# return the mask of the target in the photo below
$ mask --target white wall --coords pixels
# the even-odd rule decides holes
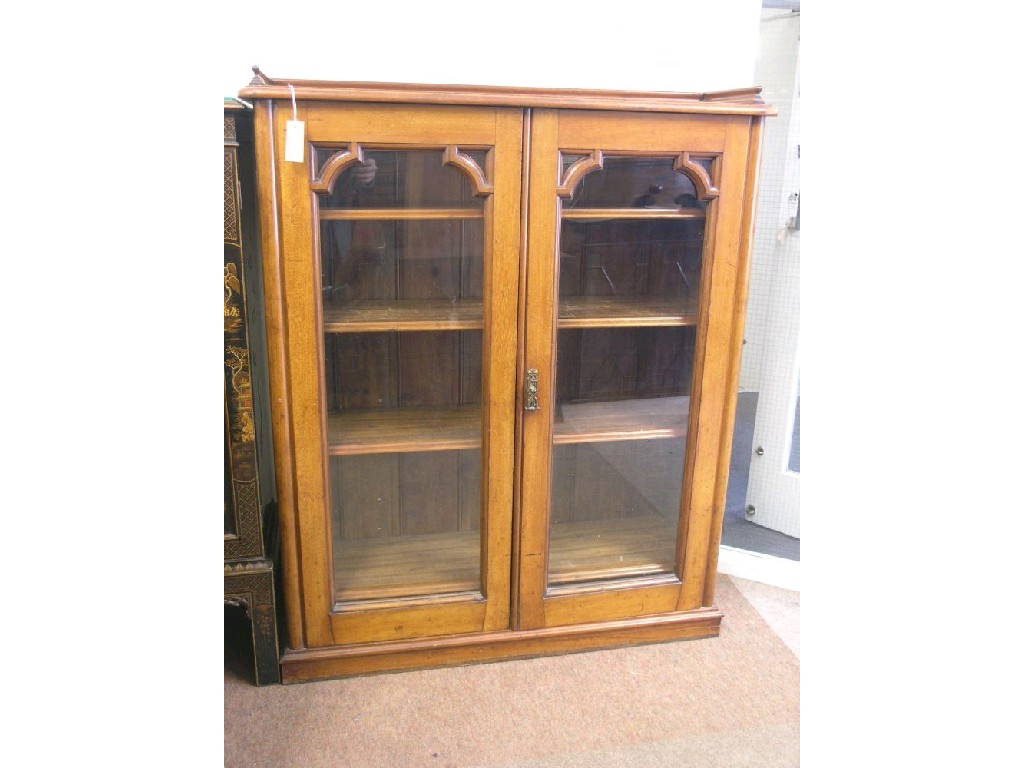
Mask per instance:
[[[764,88],[763,97],[778,110],[778,115],[767,119],[765,123],[745,333],[747,343],[744,347],[740,383],[742,390],[761,390],[766,356],[770,356],[772,337],[768,327],[768,315],[780,291],[786,294],[786,303],[792,305],[799,321],[799,276],[785,271],[786,254],[794,252],[799,260],[799,232],[786,227],[796,212],[796,204],[790,201],[790,194],[799,192],[799,164],[796,145],[799,141],[799,120],[797,84],[800,17],[786,11],[766,10],[761,25],[761,42],[755,77]]]
[[[249,82],[254,63],[271,78],[282,78],[688,91],[727,89],[753,85],[760,11],[760,0],[722,0],[712,3],[693,0],[651,0],[634,6],[549,0],[527,0],[497,4],[454,0],[436,3],[325,3],[316,1],[293,6],[293,16],[282,12],[281,4],[245,3],[232,18],[232,31],[220,40],[217,70],[209,72],[228,97]]]
[[[788,470],[799,360],[800,308],[800,232],[790,227],[798,209],[793,195],[800,193],[799,15],[777,10],[765,11],[761,29],[761,49],[756,74],[764,86],[764,99],[778,108],[778,116],[766,121],[755,227],[743,359],[740,380],[741,389],[759,391],[752,448],[762,447],[764,452],[751,458],[746,502],[757,510],[749,519],[758,524],[793,536],[800,537],[800,477]]]

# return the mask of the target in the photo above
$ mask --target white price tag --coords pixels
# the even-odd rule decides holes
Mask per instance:
[[[304,162],[304,121],[290,120],[286,122],[285,133],[285,161],[294,162],[300,163]]]

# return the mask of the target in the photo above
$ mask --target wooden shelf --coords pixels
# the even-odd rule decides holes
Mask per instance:
[[[481,299],[437,300],[402,300],[341,302],[324,304],[324,331],[330,333],[350,333],[404,331],[469,330],[483,328],[483,308]]]
[[[662,219],[705,219],[705,210],[698,208],[562,208],[561,215],[563,219],[635,219],[639,220]]]
[[[689,400],[686,396],[602,402],[560,404],[555,418],[553,444],[558,445],[564,444],[677,438],[686,436]]]
[[[450,533],[370,539],[335,542],[335,580],[337,601],[372,600],[422,595],[468,592],[480,589],[480,535],[476,530]]]
[[[344,220],[352,221],[357,220],[451,220],[484,219],[484,208],[474,209],[428,209],[394,208],[392,209],[320,209],[319,214],[320,221],[331,220],[339,221]]]
[[[563,523],[554,525],[551,531],[551,547],[548,584],[555,585],[577,582],[644,576],[673,572],[674,567],[677,521],[656,515],[645,515],[609,520]]]
[[[462,531],[451,533],[356,540],[335,542],[335,568],[336,600],[340,602],[473,592],[480,589],[481,545],[479,531]],[[677,522],[654,514],[617,519],[556,524],[553,528],[549,583],[553,585],[597,580],[646,576],[671,572],[674,565]]]
[[[446,409],[420,408],[379,409],[331,414],[328,418],[328,453],[333,456],[385,453],[474,449],[481,447],[481,411],[479,405]],[[578,443],[677,438],[686,436],[689,397],[681,396],[604,402],[562,404],[555,418],[553,441],[556,445]]]
[[[333,456],[422,451],[472,449],[481,447],[481,410],[479,406],[463,406],[456,408],[399,408],[344,412],[328,415],[328,453]]]
[[[559,300],[557,328],[624,327],[696,326],[698,317],[698,303],[695,297],[641,299],[629,297],[564,297]]]

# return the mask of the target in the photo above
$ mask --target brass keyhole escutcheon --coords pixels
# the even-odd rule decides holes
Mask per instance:
[[[532,368],[527,370],[526,374],[525,393],[525,411],[534,411],[539,410],[538,391],[538,369]]]

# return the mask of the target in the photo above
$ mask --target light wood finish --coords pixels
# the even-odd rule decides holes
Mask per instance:
[[[756,89],[715,94],[653,94],[294,81],[308,143],[305,163],[287,163],[280,155],[291,96],[285,83],[263,80],[241,94],[257,101],[263,149],[260,159],[274,426],[286,548],[284,577],[290,636],[282,667],[287,680],[478,661],[717,634],[722,615],[710,606],[737,374],[761,118],[774,110],[760,102]],[[484,274],[458,266],[466,245],[455,230],[430,244],[443,258],[421,261],[390,288],[374,275],[395,267],[396,255],[352,279],[351,302],[322,305],[319,221],[362,222],[436,219],[482,221]],[[365,150],[437,149],[474,185],[450,209],[320,209],[310,147],[344,150],[331,161],[331,177]],[[643,238],[679,219],[704,222],[673,241],[686,276],[701,275],[689,299],[661,297],[663,274],[653,268],[615,283],[622,296],[558,297],[560,268],[587,293],[580,262],[560,263],[561,217],[579,221],[642,221]],[[566,175],[575,184],[609,156],[672,157],[708,208],[563,208],[562,153],[585,155]],[[589,369],[557,382],[555,368],[592,343],[625,373]],[[571,497],[573,508],[551,528],[552,465],[557,460],[589,468],[572,487],[559,479],[558,499]],[[615,460],[635,485],[654,475],[670,478],[648,498],[601,491],[616,484]],[[538,369],[539,410],[522,412],[526,370]],[[323,354],[340,343],[353,351],[332,359],[331,376],[346,378],[345,389],[329,389]],[[629,269],[630,251],[621,248],[600,254],[613,273]],[[626,441],[637,441],[654,460],[639,468]],[[354,511],[341,521],[333,494],[345,493]],[[396,248],[416,249],[427,235],[413,230]],[[332,243],[348,243],[345,225],[331,225]],[[664,244],[646,245],[643,258],[660,258]],[[456,474],[431,486],[434,466]],[[574,238],[587,248],[587,227],[573,226]],[[465,153],[487,150],[485,168]],[[392,383],[383,364],[404,368]],[[614,238],[628,238],[630,228],[614,225]],[[483,296],[449,302],[431,296]],[[377,520],[373,500],[392,517]],[[688,358],[684,365],[671,362],[675,349]],[[568,345],[555,356],[560,329]],[[556,407],[560,391],[576,392]],[[336,482],[330,461],[344,467]],[[678,518],[673,508],[682,475]],[[694,160],[711,158],[710,172]]]
[[[551,531],[552,551],[549,567],[549,584],[553,586],[574,582],[614,579],[673,572],[674,566],[674,552],[675,522],[656,515],[556,524]]]
[[[478,531],[460,531],[451,533],[345,541],[340,546],[341,552],[336,553],[335,582],[338,586],[335,597],[339,601],[352,601],[378,599],[414,594],[427,595],[478,591],[480,587],[480,535]]]
[[[400,409],[380,409],[333,414],[328,417],[328,454],[335,456],[472,449],[481,447],[481,409],[472,405],[449,409],[412,408]],[[557,445],[581,443],[676,438],[686,435],[688,397],[674,397],[598,403],[584,403],[565,406],[556,417],[552,442]]]
[[[276,135],[274,129],[276,121],[273,102],[261,102],[255,105],[254,135],[257,169],[262,187],[258,196],[263,267],[265,318],[271,398],[271,416],[281,551],[282,575],[288,596],[283,600],[287,635],[285,644],[294,649],[302,649],[306,645],[302,613],[302,585],[295,483],[295,468],[291,449],[294,437],[288,375],[288,347],[283,276],[283,257],[281,243]]]
[[[618,219],[649,220],[701,219],[705,218],[705,212],[699,208],[593,208],[567,209],[562,211],[562,218],[575,220],[579,219],[594,220]]]
[[[559,300],[557,328],[693,326],[697,324],[698,310],[696,299],[690,297],[655,299],[645,299],[609,297],[564,297]]]
[[[777,113],[760,99],[760,88],[698,93],[649,92],[505,87],[497,86],[407,84],[367,82],[335,82],[286,78],[269,78],[263,75],[238,93],[243,99],[271,99],[292,100],[292,91],[287,85],[294,86],[295,97],[300,100],[494,106],[577,109],[602,109],[650,112],[661,111],[679,113],[761,115]]]
[[[619,621],[589,622],[543,629],[482,633],[442,638],[429,637],[405,642],[382,642],[365,646],[353,645],[322,649],[287,650],[282,657],[282,681],[288,683],[379,672],[429,668],[581,651],[639,644],[714,637],[718,636],[723,615],[718,609],[706,608],[696,611],[637,617]]]
[[[547,592],[550,568],[538,557],[520,589],[521,615],[530,616],[531,626],[553,626],[584,620],[585,616],[614,620],[653,610],[693,610],[701,606],[711,535],[713,500],[719,457],[722,418],[726,403],[735,396],[720,385],[724,378],[723,355],[731,342],[732,312],[712,312],[712,307],[729,307],[734,297],[736,252],[739,243],[736,231],[741,219],[749,123],[732,117],[709,123],[690,116],[662,115],[642,117],[573,111],[553,113],[544,121],[534,120],[533,146],[550,164],[555,148],[594,146],[608,156],[617,152],[645,152],[678,155],[680,150],[715,156],[711,185],[721,191],[707,215],[694,362],[694,401],[696,430],[687,433],[679,530],[674,570],[680,583],[584,595]],[[541,266],[530,275],[528,300],[534,307],[528,334],[527,365],[537,367],[553,381],[549,349],[554,348],[554,329],[546,324],[557,290],[557,279],[550,260],[540,257]],[[533,163],[530,216],[534,226],[528,258],[532,269],[535,254],[550,253],[551,242],[558,243],[558,222],[552,215],[559,207],[556,181],[538,176],[538,162]],[[524,465],[524,478],[531,478],[523,494],[523,520],[545,518],[551,480],[544,470],[527,473]],[[546,531],[537,525],[524,534],[524,548],[546,554]],[[547,460],[537,441],[554,444],[558,430],[537,428],[534,435],[525,435],[531,450]],[[563,217],[580,215],[575,211],[562,211]],[[582,212],[588,218],[596,208]],[[537,232],[538,219],[545,231]],[[531,355],[531,339],[537,344]]]
[[[479,565],[480,535],[475,531],[343,541],[335,570],[337,601],[379,600],[410,595],[442,595],[446,593],[471,593],[480,587]],[[557,544],[558,557],[552,559],[550,581],[554,585],[670,573],[673,567],[675,524],[655,514],[623,519],[574,522],[555,526],[551,536]]]
[[[711,180],[706,169],[695,161],[690,152],[683,151],[677,158],[674,164],[674,169],[684,171],[694,184],[697,197],[701,200],[706,200],[718,197],[720,191]]]
[[[603,154],[600,149],[588,153],[584,152],[582,157],[571,165],[565,172],[563,177],[556,189],[556,193],[561,197],[568,197],[572,195],[579,184],[585,176],[592,172],[603,168]],[[575,153],[560,152],[560,161],[562,156]]]
[[[333,427],[324,410],[323,335],[336,318],[322,314],[314,279],[319,273],[318,230],[313,224],[324,212],[316,212],[310,191],[311,173],[305,165],[277,161],[282,180],[281,213],[286,269],[282,278],[291,296],[287,314],[291,344],[289,383],[294,396],[290,407],[297,436],[291,449],[296,465],[301,562],[298,587],[286,585],[291,600],[301,600],[307,645],[327,647],[338,643],[378,641],[508,628],[512,489],[514,452],[512,412],[515,398],[516,329],[521,151],[522,113],[517,111],[404,107],[367,109],[365,105],[301,105],[300,118],[306,120],[308,140],[343,145],[356,139],[363,149],[402,145],[474,148],[490,145],[485,177],[492,180],[494,192],[485,198],[483,211],[428,211],[422,215],[448,218],[470,216],[484,219],[484,295],[481,321],[470,323],[483,331],[484,356],[481,385],[486,408],[475,416],[473,446],[482,448],[485,473],[480,482],[483,507],[480,556],[484,598],[341,613],[331,612],[335,597],[333,559],[327,512],[330,508],[326,465]],[[367,437],[370,452],[391,438],[386,431]],[[275,126],[277,146],[283,143],[284,120],[292,115],[278,114]],[[388,450],[403,450],[411,446],[402,438]],[[434,321],[413,320],[423,331]]]
[[[327,437],[328,453],[335,456],[416,451],[435,451],[477,448],[481,447],[481,410],[477,405],[446,409],[423,408],[379,409],[332,414],[328,418]]]
[[[323,422],[320,410],[323,345],[319,313],[319,259],[315,241],[313,202],[309,189],[309,174],[305,164],[278,161],[283,262],[282,279],[287,291],[288,374],[294,434],[290,452],[295,464],[296,512],[298,522],[304,625],[307,644],[311,646],[329,645],[333,640],[331,621],[323,609],[328,606],[331,592],[330,553],[324,545],[327,540],[323,511],[328,508],[327,476],[322,447]],[[286,121],[292,118],[290,110],[279,110],[275,115],[275,145],[283,151]],[[306,107],[301,103],[298,110],[298,120],[307,120]]]
[[[314,170],[314,175],[310,188],[313,193],[333,193],[334,183],[344,169],[351,165],[363,162],[363,154],[362,149],[357,142],[351,142],[347,148],[338,150],[328,159],[318,171]]]
[[[524,413],[522,427],[524,449],[521,467],[520,556],[518,564],[518,629],[538,629],[544,626],[543,602],[546,589],[549,520],[548,516],[554,408],[555,376],[554,336],[556,325],[556,283],[559,204],[554,193],[559,181],[558,111],[537,109],[533,112],[531,124],[529,228],[527,246],[527,302],[528,312],[524,368],[537,368],[539,375],[539,410]]]
[[[450,301],[438,299],[408,299],[384,301],[362,300],[324,305],[324,331],[332,333],[355,333],[401,331],[465,330],[483,328],[483,302],[478,299],[459,299]]]
[[[686,435],[689,397],[675,397],[569,404],[563,405],[556,413],[552,441],[556,445],[597,442],[678,438]]]
[[[495,110],[477,109],[471,106],[446,106],[426,107],[407,103],[383,104],[333,102],[315,102],[315,109],[306,116],[306,136],[310,143],[332,146],[347,145],[348,141],[339,139],[338,126],[344,124],[347,136],[360,136],[359,144],[363,150],[384,149],[408,150],[434,148],[441,150],[454,143],[464,149],[493,146],[495,133]]]
[[[683,611],[702,606],[715,516],[714,508],[724,427],[729,409],[735,405],[736,389],[727,390],[733,355],[735,312],[733,305],[736,295],[743,228],[746,173],[750,135],[749,125],[730,125],[720,157],[716,162],[716,185],[723,191],[715,206],[716,217],[706,225],[711,231],[707,247],[711,248],[710,269],[705,268],[705,277],[710,284],[702,287],[702,298],[707,303],[703,315],[707,330],[697,338],[706,344],[698,353],[702,362],[695,375],[694,399],[700,398],[699,411],[687,450],[687,460],[693,467],[686,510],[687,532],[680,540],[683,588],[677,608]]]
[[[751,123],[743,201],[743,220],[737,252],[736,278],[736,293],[732,307],[733,330],[729,355],[729,373],[725,388],[730,397],[726,400],[722,426],[717,479],[703,599],[702,605],[713,606],[718,561],[725,511],[736,407],[736,401],[730,394],[738,392],[745,320],[751,265],[751,254],[754,226],[754,203],[758,195],[759,165],[762,137],[762,124],[758,121]]]
[[[471,156],[460,153],[459,148],[453,145],[449,145],[445,149],[443,155],[444,164],[454,166],[463,172],[470,180],[475,192],[476,196],[480,197],[490,195],[494,190],[493,185],[488,182],[484,171]]]
[[[395,209],[320,209],[319,216],[320,220],[339,221],[393,220],[450,220],[483,219],[485,215],[483,210],[473,209],[420,209],[399,208]]]

